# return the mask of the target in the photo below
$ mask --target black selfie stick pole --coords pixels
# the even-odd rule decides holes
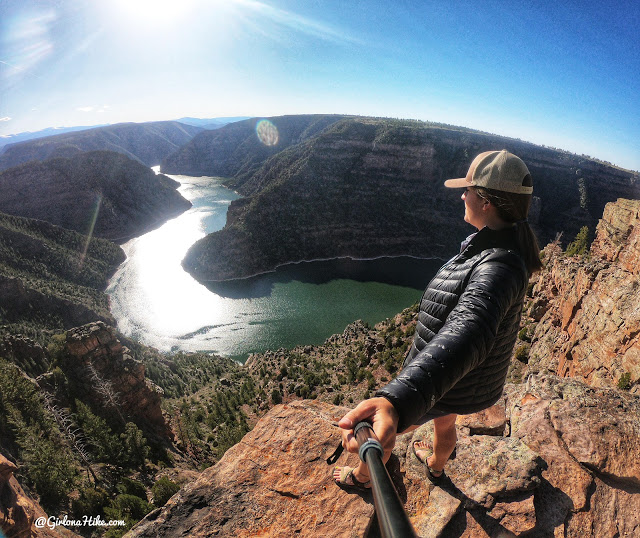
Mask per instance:
[[[359,447],[359,457],[367,465],[371,479],[375,510],[383,538],[407,538],[416,536],[415,532],[406,513],[385,466],[382,461],[383,449],[368,422],[359,422],[354,429],[354,434]]]

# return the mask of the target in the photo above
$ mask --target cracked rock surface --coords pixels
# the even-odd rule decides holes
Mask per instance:
[[[563,379],[550,374],[531,377],[527,384],[507,386],[504,400],[485,413],[459,418],[457,457],[446,465],[447,480],[435,487],[426,477],[424,466],[413,456],[411,441],[432,438],[432,425],[427,424],[412,433],[399,436],[394,453],[387,467],[419,537],[569,536],[637,536],[640,529],[640,396],[612,389],[592,388],[577,380]],[[184,487],[161,509],[151,514],[129,533],[134,536],[378,536],[372,495],[343,491],[332,482],[331,468],[325,461],[341,439],[334,423],[346,410],[321,402],[304,400],[274,407],[239,444],[230,449],[218,464],[204,471],[196,481]],[[356,455],[344,454],[337,464],[356,464]],[[473,432],[494,431],[494,435]]]
[[[299,401],[274,407],[239,443],[227,451],[218,464],[204,471],[196,481],[186,486],[167,502],[162,509],[151,514],[130,532],[130,536],[282,536],[335,536],[356,537],[363,536],[371,524],[373,513],[372,496],[346,493],[335,485],[331,476],[332,467],[324,461],[335,449],[341,437],[335,423],[347,410],[315,401]],[[358,456],[349,455],[349,461],[355,464]]]

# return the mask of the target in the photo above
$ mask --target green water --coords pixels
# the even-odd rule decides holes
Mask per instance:
[[[358,319],[374,324],[401,311],[419,300],[424,287],[442,261],[402,258],[355,261],[346,259],[293,264],[255,278],[205,287],[194,280],[182,269],[180,262],[190,245],[205,234],[223,228],[228,204],[238,196],[222,186],[217,179],[171,176],[182,183],[180,192],[193,203],[194,208],[154,230],[123,245],[128,258],[114,276],[108,290],[111,300],[111,309],[121,331],[126,335],[161,350],[209,351],[243,360],[250,353],[305,344],[320,344],[333,334],[342,332],[348,324]]]

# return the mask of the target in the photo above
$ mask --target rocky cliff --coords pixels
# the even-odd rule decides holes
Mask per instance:
[[[533,377],[526,385],[508,385],[504,401],[483,413],[459,418],[457,457],[447,465],[448,480],[437,488],[426,478],[424,468],[412,454],[411,441],[433,435],[429,425],[400,437],[388,467],[416,531],[420,537],[453,536],[633,536],[640,528],[640,433],[637,427],[640,397],[607,389],[592,389],[579,382],[549,375]],[[378,536],[371,495],[345,492],[334,484],[325,461],[341,438],[335,423],[346,409],[309,401],[276,406],[221,461],[175,495],[163,508],[149,514],[128,536],[294,536]],[[356,462],[356,455],[341,456],[339,464]]]
[[[530,311],[535,328],[530,351],[530,369],[549,370],[561,376],[577,377],[594,386],[627,386],[640,393],[640,316],[638,296],[640,285],[640,200],[622,200],[607,204],[589,252],[583,256],[565,257],[556,244],[546,248],[547,268],[536,281]]]
[[[128,123],[88,129],[46,137],[8,145],[0,157],[0,171],[32,161],[42,161],[56,157],[71,157],[82,152],[101,150],[112,151],[123,154],[148,166],[160,165],[161,160],[188,142],[194,136],[202,130],[202,128],[175,122],[150,122],[140,124]]]
[[[474,155],[488,149],[505,148],[523,157],[533,174],[535,187],[534,204],[530,218],[543,243],[552,239],[562,230],[571,238],[584,225],[594,227],[606,203],[619,197],[636,198],[640,196],[640,183],[636,174],[598,163],[589,159],[507,138],[459,129],[420,123],[367,118],[346,118],[332,123],[320,131],[295,143],[291,138],[285,150],[276,152],[277,147],[263,148],[256,134],[252,134],[252,145],[246,142],[246,124],[242,137],[234,137],[241,123],[206,134],[208,144],[197,146],[198,136],[190,144],[190,154],[172,162],[176,169],[190,171],[191,162],[210,159],[199,172],[233,176],[229,183],[247,197],[233,202],[229,208],[226,228],[198,241],[188,252],[182,265],[200,281],[239,278],[266,271],[286,262],[347,256],[364,258],[401,255],[449,257],[471,229],[463,222],[460,192],[445,189],[442,184],[446,178],[464,176]],[[242,150],[244,157],[247,166],[238,164],[238,155]]]
[[[507,536],[575,537],[634,536],[640,532],[640,398],[637,371],[638,342],[636,289],[639,282],[638,238],[640,201],[621,200],[607,205],[589,255],[568,258],[556,243],[545,249],[546,267],[533,284],[519,347],[531,345],[529,362],[517,383],[507,383],[502,401],[481,413],[458,418],[458,456],[446,466],[448,478],[439,488],[432,485],[411,450],[411,440],[432,437],[429,424],[399,438],[388,468],[415,529],[420,537],[451,536],[482,537]],[[345,410],[328,402],[357,402],[394,370],[413,332],[408,310],[374,330],[355,323],[322,345],[253,355],[246,363],[247,374],[262,380],[263,392],[272,392],[271,403],[286,402],[271,409],[243,439],[226,453],[222,460],[180,491],[163,508],[150,513],[129,536],[219,535],[260,536],[378,536],[371,495],[344,492],[331,481],[331,468],[324,463],[340,439],[335,423]],[[337,464],[355,463],[355,455],[343,455]],[[620,372],[629,373],[620,384]],[[272,407],[263,399],[261,409]],[[364,367],[371,375],[361,376]]]
[[[64,350],[61,356],[60,365],[66,377],[73,386],[76,396],[96,409],[108,409],[111,414],[119,416],[122,422],[133,421],[144,430],[160,440],[172,439],[172,434],[161,410],[161,391],[149,380],[145,378],[145,368],[142,362],[133,358],[127,348],[123,346],[117,337],[114,329],[101,322],[97,322],[67,331]]]
[[[40,162],[33,162],[6,170],[0,174],[0,188],[3,194],[0,200],[0,211],[14,215],[43,220],[85,234],[122,242],[160,225],[164,221],[185,211],[192,205],[176,191],[178,183],[163,175],[157,175],[147,167],[123,155],[113,152],[97,151],[78,154],[70,158],[58,158]]]

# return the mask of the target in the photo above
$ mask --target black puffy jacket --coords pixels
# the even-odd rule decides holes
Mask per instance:
[[[375,394],[391,400],[400,417],[399,432],[414,424],[436,404],[439,410],[459,414],[473,413],[493,405],[501,396],[518,330],[529,275],[518,249],[515,226],[498,231],[486,227],[472,236],[460,253],[443,266],[428,285],[421,299],[414,341],[399,375]]]

